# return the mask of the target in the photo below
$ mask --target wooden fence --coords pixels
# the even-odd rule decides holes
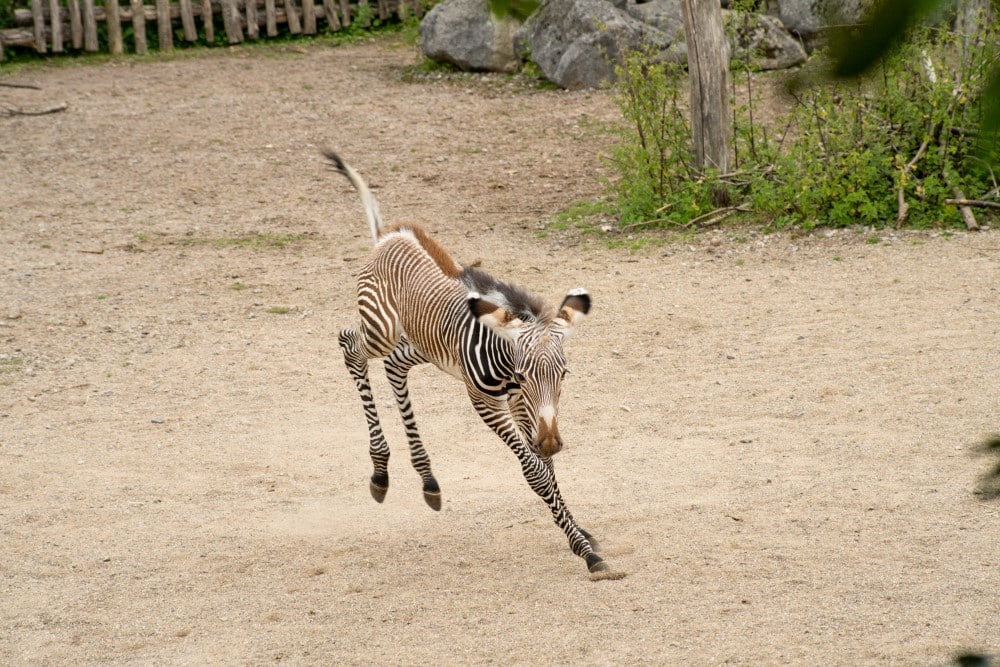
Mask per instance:
[[[215,17],[219,17],[229,44],[279,35],[279,24],[285,33],[316,35],[323,20],[328,31],[337,31],[348,26],[355,20],[386,19],[395,14],[402,19],[420,12],[424,6],[422,0],[372,0],[377,4],[369,5],[369,0],[179,0],[154,0],[155,4],[148,5],[142,0],[125,0],[129,5],[122,5],[116,0],[105,0],[104,6],[97,6],[94,0],[31,0],[31,8],[16,9],[14,15],[16,28],[0,30],[0,61],[5,47],[15,46],[33,48],[40,53],[62,53],[68,48],[92,52],[99,51],[98,24],[105,23],[107,48],[113,54],[124,53],[123,25],[132,27],[135,53],[148,53],[147,24],[155,21],[158,49],[171,52],[176,36],[190,43],[199,40],[199,24],[205,41],[215,42]]]

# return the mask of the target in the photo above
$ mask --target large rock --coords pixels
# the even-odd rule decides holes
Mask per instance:
[[[646,46],[658,51],[665,50],[671,42],[662,31],[639,20],[605,0],[547,0],[522,26],[515,39],[518,52],[527,53],[547,78],[563,88],[574,89],[599,87],[615,81],[615,65],[622,62],[622,54]]]
[[[489,11],[488,0],[448,0],[433,7],[420,24],[420,43],[423,54],[431,60],[448,63],[467,71],[487,71],[510,72],[520,68],[521,60],[514,49],[514,36],[521,23],[512,17],[498,18]]]
[[[801,42],[790,35],[784,28],[779,20],[771,16],[724,10],[725,19],[731,35],[730,46],[731,57],[742,60],[748,55],[752,67],[764,70],[784,69],[802,64],[807,60],[807,54]]]
[[[785,28],[795,34],[807,39],[814,37],[829,25],[855,22],[859,20],[864,10],[870,4],[870,0],[771,0],[777,5],[776,12],[779,19]]]

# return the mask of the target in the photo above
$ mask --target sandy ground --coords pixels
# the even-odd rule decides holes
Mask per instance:
[[[503,79],[412,82],[402,72],[415,60],[414,48],[383,41],[344,47],[316,44],[29,70],[14,77],[43,91],[2,90],[5,101],[27,108],[66,100],[68,112],[0,121],[0,664],[718,664],[945,665],[961,650],[1000,651],[1000,507],[972,493],[985,464],[969,448],[1000,426],[1000,241],[996,234],[882,234],[879,244],[854,231],[800,238],[725,230],[632,253],[569,235],[539,236],[538,227],[571,203],[600,193],[604,123],[617,117],[606,93],[531,90]],[[385,379],[376,372],[375,390],[392,447],[392,487],[383,506],[369,498],[366,432],[356,391],[340,359],[335,332],[354,323],[353,277],[370,244],[359,203],[345,181],[325,170],[317,148],[335,146],[373,183],[387,220],[422,222],[462,261],[480,258],[494,274],[521,282],[554,302],[575,285],[590,288],[595,308],[567,346],[572,372],[563,394],[560,428],[568,446],[555,460],[563,493],[576,517],[603,542],[605,558],[625,579],[593,582],[522,477],[514,458],[475,415],[460,384],[432,368],[419,369],[411,383],[415,407],[445,498],[440,514],[425,507]]]

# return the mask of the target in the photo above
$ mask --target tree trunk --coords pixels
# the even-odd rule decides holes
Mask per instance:
[[[726,174],[729,170],[730,137],[732,132],[730,113],[728,75],[729,48],[724,29],[720,3],[716,0],[682,0],[691,90],[691,117],[693,144],[696,161],[700,169],[713,169]]]

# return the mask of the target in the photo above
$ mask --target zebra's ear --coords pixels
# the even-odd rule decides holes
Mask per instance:
[[[555,322],[565,328],[567,336],[572,331],[574,327],[582,321],[590,309],[591,301],[589,294],[583,288],[576,288],[568,292],[559,309]]]
[[[467,298],[467,302],[472,315],[482,324],[501,336],[512,342],[516,341],[524,322],[518,317],[501,306],[485,299],[478,292],[470,292]]]

